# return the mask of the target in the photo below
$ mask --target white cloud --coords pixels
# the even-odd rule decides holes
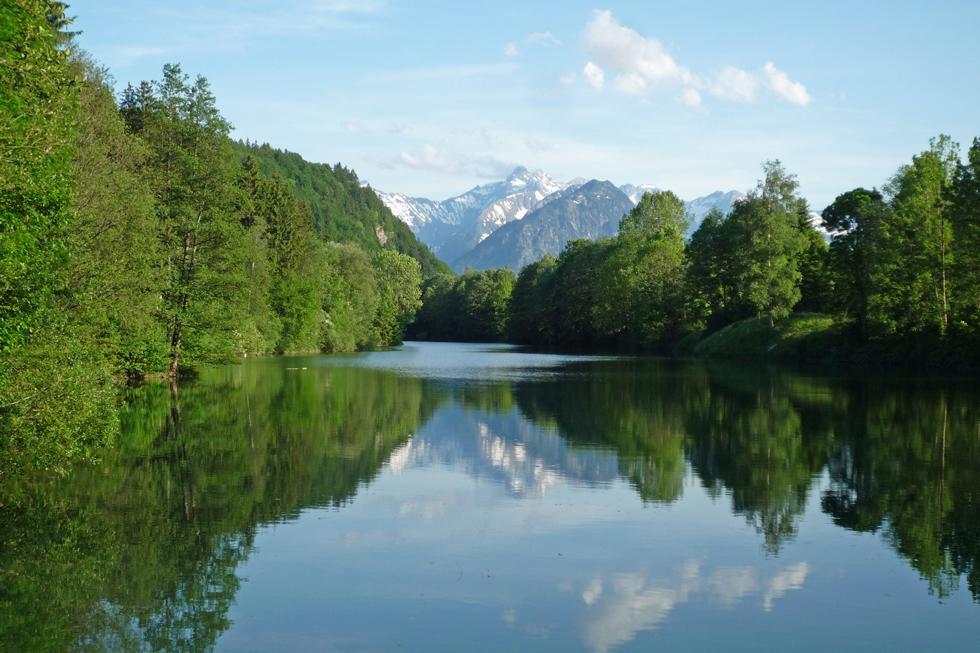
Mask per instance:
[[[503,51],[504,55],[511,58],[516,57],[520,54],[520,50],[516,43],[512,42],[509,42],[504,46]]]
[[[438,148],[430,144],[426,144],[420,149],[413,151],[401,151],[397,163],[405,167],[442,173],[458,175],[471,175],[484,178],[496,178],[506,176],[516,165],[511,162],[507,162],[487,156],[472,156],[449,152]]]
[[[603,67],[625,74],[635,74],[650,82],[661,80],[677,79],[684,81],[690,78],[690,72],[678,65],[657,39],[644,37],[634,30],[619,23],[612,15],[610,11],[596,11],[586,27],[585,48],[591,58]]]
[[[603,69],[591,61],[588,61],[583,68],[583,74],[586,80],[594,89],[599,90],[603,89],[605,76]]]
[[[710,87],[710,92],[717,97],[724,99],[745,102],[753,102],[756,98],[759,83],[757,78],[750,73],[733,66],[725,66],[718,74]]]
[[[603,89],[606,71],[615,75],[613,86],[619,92],[631,95],[643,95],[659,84],[675,84],[683,86],[679,100],[689,107],[699,107],[702,102],[702,94],[706,93],[723,100],[751,103],[757,99],[758,91],[764,80],[769,89],[782,99],[801,106],[807,106],[811,99],[802,83],[793,81],[770,62],[766,64],[761,73],[750,72],[730,65],[725,66],[714,76],[699,74],[678,63],[658,39],[645,36],[616,20],[610,11],[595,11],[586,26],[584,48],[589,59],[584,72],[587,80],[595,90]]]
[[[636,73],[627,73],[618,75],[617,76],[614,83],[616,89],[625,94],[638,95],[644,93],[647,89],[647,83],[643,77]]]
[[[780,598],[788,591],[801,589],[810,571],[809,563],[799,562],[785,568],[770,580],[763,598],[763,609],[768,612],[772,610],[775,600]]]
[[[576,75],[573,73],[569,74],[565,74],[560,76],[559,81],[562,85],[567,86],[573,85],[576,80]]]
[[[767,62],[763,69],[768,81],[770,89],[778,96],[787,101],[800,106],[807,106],[811,103],[812,99],[806,88],[802,83],[791,80],[785,72],[775,67],[774,62]]]
[[[702,101],[701,93],[693,87],[685,87],[681,94],[681,100],[687,107],[697,107],[701,105]]]
[[[550,31],[545,31],[541,32],[533,32],[525,36],[524,42],[529,45],[542,45],[546,46],[555,45],[560,45],[561,41],[554,36]]]

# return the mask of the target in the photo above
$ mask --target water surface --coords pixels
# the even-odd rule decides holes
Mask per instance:
[[[440,651],[855,650],[977,650],[980,633],[980,397],[967,381],[882,377],[817,376],[775,369],[645,359],[540,355],[500,346],[409,343],[399,350],[356,355],[249,359],[240,365],[208,370],[173,396],[167,386],[149,385],[131,392],[123,412],[123,439],[98,467],[80,468],[64,480],[38,480],[8,492],[0,504],[0,650]]]

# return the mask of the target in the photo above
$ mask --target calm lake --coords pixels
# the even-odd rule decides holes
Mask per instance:
[[[431,651],[646,651],[651,650],[976,651],[980,645],[980,395],[975,380],[919,380],[898,374],[864,377],[820,375],[734,364],[532,354],[504,346],[410,343],[394,351],[344,356],[260,358],[205,371],[173,396],[164,384],[131,390],[123,414],[123,439],[100,465],[21,489],[0,504],[0,647],[12,650]]]

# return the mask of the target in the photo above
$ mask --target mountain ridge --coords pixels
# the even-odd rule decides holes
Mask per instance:
[[[532,171],[519,165],[505,179],[476,186],[464,193],[439,201],[397,193],[376,192],[393,215],[406,223],[419,240],[427,245],[435,255],[456,269],[484,258],[484,254],[476,252],[483,242],[508,225],[521,221],[552,202],[561,198],[563,193],[580,188],[596,180],[577,178],[565,183],[559,182],[541,170]],[[688,234],[692,233],[710,210],[717,209],[726,214],[743,194],[737,190],[714,192],[685,202],[691,223]],[[638,203],[644,193],[656,191],[660,188],[652,184],[625,184],[617,186],[607,182],[626,198],[632,207]],[[552,216],[552,229],[560,230],[562,226],[559,216]],[[581,230],[570,226],[568,236],[576,234]],[[557,240],[565,242],[574,238],[557,235]],[[540,250],[540,246],[527,243],[529,250]],[[609,216],[599,216],[599,222],[608,222]],[[548,254],[557,255],[548,248],[544,248]]]

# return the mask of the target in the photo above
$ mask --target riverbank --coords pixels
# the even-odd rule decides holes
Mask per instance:
[[[770,326],[767,319],[745,319],[712,332],[704,330],[690,333],[672,348],[671,353],[676,356],[702,358],[722,358],[818,365],[939,369],[980,372],[980,344],[977,340],[921,336],[868,340],[860,337],[853,325],[826,315],[805,313],[791,316]]]

